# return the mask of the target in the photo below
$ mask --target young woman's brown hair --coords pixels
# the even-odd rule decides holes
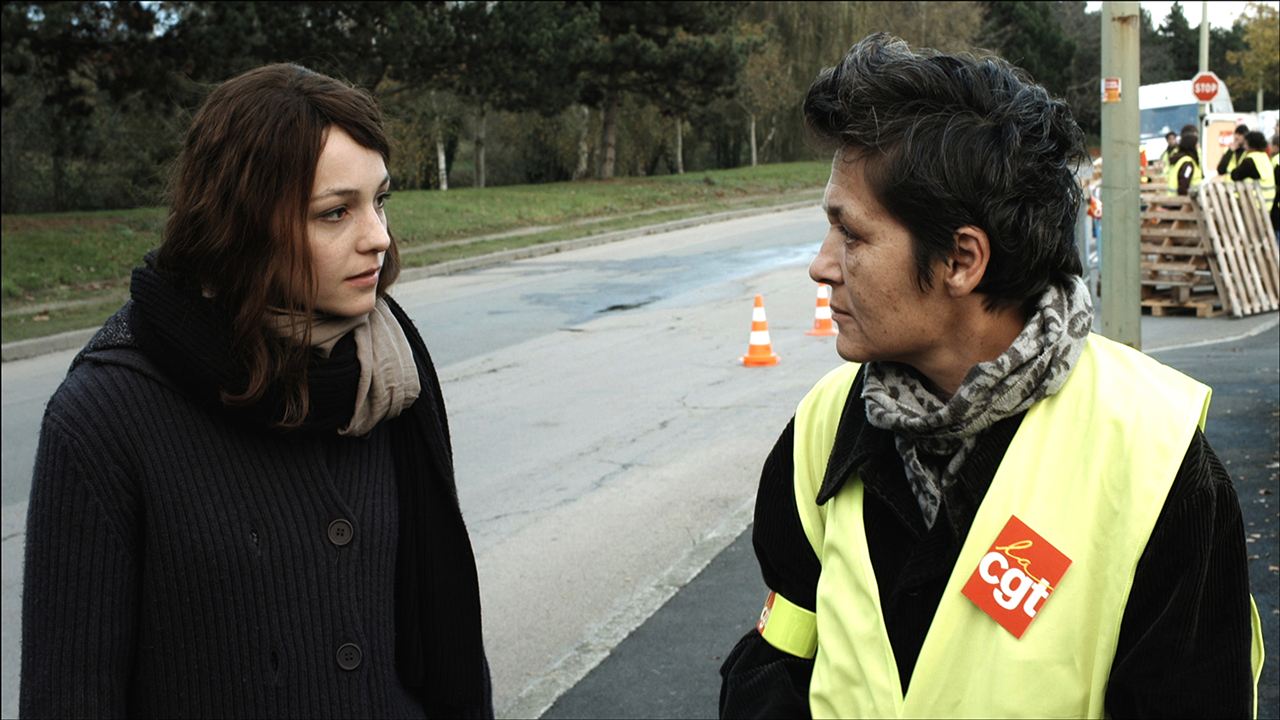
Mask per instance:
[[[294,64],[274,64],[251,70],[218,86],[205,100],[189,128],[174,173],[170,191],[171,206],[156,267],[179,276],[210,294],[232,315],[233,353],[243,365],[249,382],[242,388],[222,388],[222,398],[229,405],[255,404],[273,383],[279,383],[286,409],[279,423],[286,428],[300,424],[308,412],[307,379],[309,328],[298,327],[302,342],[284,342],[268,326],[267,309],[272,306],[297,311],[294,317],[309,317],[314,309],[315,288],[306,230],[307,212],[317,161],[331,125],[341,128],[360,144],[379,153],[388,163],[390,151],[378,106],[368,93]],[[398,251],[393,237],[378,282],[379,297],[399,274]]]

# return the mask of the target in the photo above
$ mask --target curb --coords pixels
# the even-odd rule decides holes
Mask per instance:
[[[542,674],[533,680],[504,708],[499,708],[497,716],[503,718],[539,718],[564,694],[570,690],[613,652],[620,643],[661,609],[679,590],[687,585],[742,533],[752,523],[755,501],[751,497],[695,543],[648,587],[641,588],[629,598],[620,601],[609,618],[589,632],[583,640]]]
[[[99,327],[68,331],[43,337],[11,342],[0,345],[0,362],[6,362],[31,358],[51,353],[82,347],[97,333]]]
[[[568,240],[541,244],[423,266],[402,269],[398,282],[410,282],[428,277],[447,275],[504,264],[518,260],[534,258],[649,235],[672,231],[720,221],[786,211],[813,206],[818,200],[811,200],[768,206],[725,211],[652,225],[609,232]],[[90,340],[99,328],[95,327],[7,343],[0,345],[0,363],[32,358],[55,352],[80,348]]]

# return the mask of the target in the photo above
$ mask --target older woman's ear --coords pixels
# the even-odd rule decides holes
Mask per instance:
[[[967,225],[957,230],[954,236],[954,248],[948,256],[941,278],[947,289],[948,294],[954,297],[963,297],[973,293],[980,284],[984,276],[990,259],[991,248],[987,233],[977,226]]]

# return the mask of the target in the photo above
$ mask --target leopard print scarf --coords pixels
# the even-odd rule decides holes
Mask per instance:
[[[919,505],[927,527],[932,528],[940,508],[943,488],[950,487],[980,434],[996,422],[1025,410],[1037,401],[1059,391],[1081,353],[1092,325],[1093,311],[1088,289],[1079,278],[1073,278],[1066,288],[1053,285],[1038,299],[1036,309],[1019,335],[1001,356],[972,367],[954,396],[944,402],[927,389],[921,375],[907,365],[890,362],[868,362],[863,391],[868,421],[875,427],[891,431],[909,483]]]

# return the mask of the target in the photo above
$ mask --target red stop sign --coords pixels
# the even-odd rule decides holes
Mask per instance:
[[[1198,100],[1205,103],[1210,102],[1215,98],[1218,93],[1222,83],[1216,74],[1210,71],[1199,73],[1192,81],[1192,87],[1193,93]]]

